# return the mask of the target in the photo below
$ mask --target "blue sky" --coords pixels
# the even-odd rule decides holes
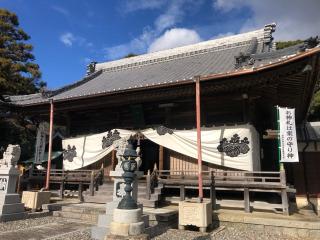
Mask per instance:
[[[86,65],[92,60],[103,62],[120,58],[130,52],[140,54],[193,43],[214,38],[230,35],[263,27],[267,23],[276,22],[278,26],[275,36],[281,40],[304,38],[314,35],[319,35],[320,17],[318,13],[320,6],[320,0],[271,0],[267,1],[245,0],[119,0],[110,0],[106,1],[98,0],[0,0],[0,6],[16,13],[20,21],[20,25],[31,37],[30,41],[34,47],[34,54],[43,74],[42,79],[47,82],[49,88],[54,89],[81,79],[85,75]]]

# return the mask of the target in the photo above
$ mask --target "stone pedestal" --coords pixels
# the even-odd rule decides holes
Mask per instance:
[[[26,218],[27,214],[24,209],[24,204],[21,202],[19,194],[16,193],[16,185],[18,177],[20,173],[15,167],[11,166],[9,167],[2,165],[0,168],[0,221],[5,221],[16,220]]]
[[[43,204],[49,204],[50,202],[51,192],[49,191],[23,191],[22,196],[22,201],[25,205],[26,208],[29,208],[33,210],[31,211],[35,211],[41,209]]]
[[[205,232],[208,226],[212,224],[212,205],[210,201],[201,203],[189,201],[180,201],[179,204],[179,229],[183,229],[188,225],[198,226],[201,232]]]
[[[144,223],[142,220],[142,211],[139,207],[138,209],[115,209],[113,215],[113,220],[110,225],[110,234],[113,235],[126,236],[139,235],[143,233],[145,228]]]
[[[110,171],[110,176],[112,176],[114,180],[113,197],[113,201],[106,203],[106,214],[99,215],[98,222],[97,226],[93,226],[91,229],[91,237],[94,239],[103,240],[106,235],[110,233],[110,225],[113,220],[114,212],[122,198],[125,194],[124,188],[125,184],[122,175],[124,172],[121,168],[117,167],[115,171]],[[134,172],[137,176],[135,180],[132,185],[133,189],[132,193],[132,197],[137,201],[138,191],[138,179],[143,176],[143,172],[139,171]],[[145,227],[147,227],[149,222],[148,221],[148,216],[143,216],[141,220],[145,223]],[[140,207],[142,213],[142,205],[138,206]]]

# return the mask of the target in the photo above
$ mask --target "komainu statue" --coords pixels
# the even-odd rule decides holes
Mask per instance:
[[[16,166],[19,159],[20,158],[21,150],[19,145],[15,145],[9,144],[6,150],[3,154],[3,159],[0,159],[0,168],[8,168],[12,166],[14,167]]]

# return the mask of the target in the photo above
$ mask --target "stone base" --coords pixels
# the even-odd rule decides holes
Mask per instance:
[[[28,217],[28,213],[26,212],[21,212],[17,213],[7,214],[0,215],[0,222],[14,221],[19,220],[26,219]]]
[[[141,215],[142,217],[142,211],[139,207],[138,209],[115,209],[114,212],[113,216],[113,220],[110,225],[110,233],[113,235],[126,236],[139,235],[143,233],[145,228],[145,224],[142,220]]]
[[[27,217],[27,213],[26,213],[24,208],[24,204],[20,202],[20,197],[18,194],[14,193],[9,193],[11,194],[1,194],[0,197],[0,221],[11,221],[16,220],[23,219]]]
[[[104,240],[148,240],[150,239],[148,234],[139,234],[141,235],[129,236],[124,236],[114,235],[110,235],[106,236]]]
[[[22,201],[25,205],[26,207],[34,210],[41,209],[43,204],[49,204],[50,202],[51,192],[49,191],[37,192],[39,191],[23,191],[22,196]]]
[[[25,211],[24,206],[24,204],[22,203],[15,203],[11,204],[4,204],[1,208],[3,209],[0,209],[0,215],[9,214],[24,212]]]
[[[116,209],[119,203],[119,201],[113,201],[106,204],[106,214],[102,214],[98,216],[98,222],[97,226],[93,226],[91,229],[91,238],[99,240],[103,240],[104,239],[106,235],[110,233],[110,225],[112,221],[113,217],[113,213],[114,209]]]
[[[212,206],[211,202],[203,202],[201,203],[189,201],[180,201],[179,204],[179,229],[184,229],[184,226],[191,225],[199,227],[201,232],[205,232],[207,227],[211,225],[212,223]]]
[[[110,225],[113,220],[113,214],[114,210],[118,207],[119,201],[113,201],[106,204],[106,214],[100,214],[98,218],[98,222],[97,226],[93,226],[91,229],[91,238],[99,240],[103,240],[104,239],[106,235],[110,233]],[[145,224],[145,228],[149,226],[149,220],[148,215],[144,215],[143,214],[141,222],[142,220]],[[142,206],[143,208],[142,204],[138,204],[139,209],[141,209],[141,213],[143,211]]]
[[[125,223],[111,222],[110,229],[110,233],[113,235],[126,236],[130,236],[139,235],[143,233],[145,228],[144,227],[144,222],[129,223]]]

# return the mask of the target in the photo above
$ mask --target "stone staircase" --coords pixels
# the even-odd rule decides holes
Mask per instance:
[[[64,206],[61,207],[61,210],[57,211],[53,211],[53,216],[76,220],[85,222],[89,223],[93,225],[97,224],[99,214],[104,214],[106,210],[104,205],[100,204],[97,207],[97,204],[85,203],[79,203],[77,204],[72,204]]]
[[[104,184],[100,186],[99,187],[98,191],[95,191],[94,196],[90,196],[90,194],[89,190],[87,190],[83,192],[83,196],[84,202],[91,203],[102,203],[104,204],[112,201],[113,189],[113,182],[104,182]],[[151,207],[153,208],[158,207],[162,200],[162,196],[163,186],[161,185],[155,188],[153,193],[151,194],[150,199],[147,199],[146,188],[146,183],[143,181],[139,181],[138,186],[138,202],[142,204],[143,204],[144,207]]]
[[[80,222],[85,223],[91,225],[91,235],[92,239],[103,240],[109,230],[108,226],[109,226],[112,219],[110,216],[110,211],[108,211],[108,204],[88,203],[73,203],[66,205],[60,205],[61,209],[53,211],[53,216],[69,219],[75,222]],[[175,228],[177,227],[178,211],[173,209],[167,208],[147,208],[147,207],[143,209],[142,222],[143,220],[145,224],[145,232],[150,235],[151,238],[162,233],[168,229],[173,227]],[[114,203],[109,203],[109,208],[112,204]]]

